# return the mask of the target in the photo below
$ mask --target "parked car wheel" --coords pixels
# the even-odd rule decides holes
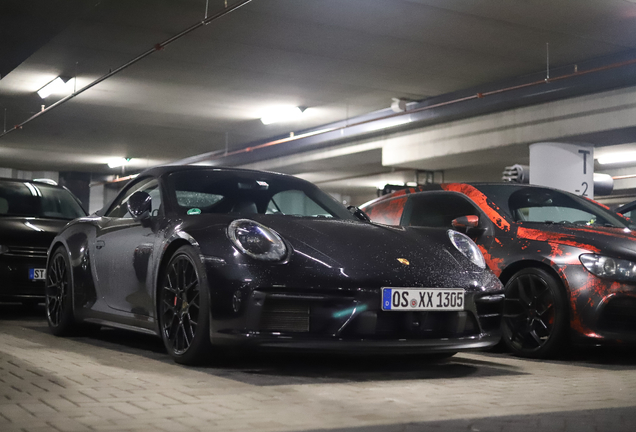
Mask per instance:
[[[195,250],[192,246],[182,246],[174,253],[162,274],[159,297],[160,303],[159,310],[160,328],[165,347],[176,362],[183,364],[193,364],[206,360],[209,356],[211,349],[209,326],[210,301],[209,290],[205,280],[204,271]]]
[[[567,304],[563,287],[560,281],[543,269],[537,268],[526,268],[514,274],[505,286],[505,297],[502,325],[502,337],[504,342],[515,355],[533,358],[548,358],[556,356],[566,343],[568,329]]]
[[[72,333],[74,325],[74,320],[72,302],[72,281],[70,271],[70,265],[67,250],[63,247],[57,247],[49,259],[46,274],[46,309],[48,325],[54,335],[59,336],[64,336]]]

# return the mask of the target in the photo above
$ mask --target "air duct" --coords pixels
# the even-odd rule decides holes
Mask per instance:
[[[505,167],[502,176],[502,181],[524,184],[529,184],[529,166],[525,165],[516,164],[511,166]]]
[[[505,167],[505,168],[502,174],[502,181],[523,184],[529,184],[529,166],[525,165],[515,164],[514,165]],[[614,180],[609,174],[594,173],[593,179],[594,181],[594,194],[604,196],[609,195],[613,192]]]
[[[614,180],[609,174],[594,173],[594,191],[595,195],[611,195],[614,185]]]

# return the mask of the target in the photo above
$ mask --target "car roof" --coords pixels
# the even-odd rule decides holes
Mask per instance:
[[[518,188],[520,187],[529,188],[538,187],[548,189],[557,190],[560,192],[566,192],[548,186],[525,184],[509,182],[450,182],[446,183],[441,183],[427,184],[404,188],[377,198],[365,203],[359,206],[363,208],[382,201],[396,197],[423,192],[441,191],[451,193],[463,193],[458,191],[444,190],[441,186],[452,185],[466,185],[475,187],[484,186],[514,187]]]
[[[55,185],[45,181],[37,180],[26,179],[4,178],[0,177],[0,182],[24,183],[35,183],[39,185],[44,185],[60,189],[67,190],[67,189],[62,186],[58,185]]]
[[[138,177],[151,176],[160,177],[177,172],[198,171],[211,170],[229,173],[233,172],[237,174],[244,173],[261,174],[265,174],[273,176],[278,176],[297,180],[310,183],[305,180],[286,174],[267,171],[236,168],[215,166],[193,165],[166,165],[162,166],[159,166],[147,169],[140,173]]]

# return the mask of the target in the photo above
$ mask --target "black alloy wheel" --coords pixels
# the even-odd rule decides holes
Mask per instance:
[[[159,296],[159,314],[161,334],[167,350],[176,362],[184,364],[195,364],[205,361],[211,349],[209,337],[209,293],[203,270],[195,250],[190,246],[183,246],[176,251],[165,268],[162,277]]]
[[[565,345],[568,331],[567,304],[564,291],[561,282],[545,270],[538,268],[527,268],[515,273],[505,286],[505,296],[502,326],[502,337],[504,342],[515,355],[533,358],[550,358],[556,356]]]
[[[69,259],[66,251],[63,247],[59,247],[53,253],[48,262],[46,273],[46,309],[48,325],[54,335],[60,336],[67,335],[71,333],[73,329],[74,321],[72,303],[72,291]]]

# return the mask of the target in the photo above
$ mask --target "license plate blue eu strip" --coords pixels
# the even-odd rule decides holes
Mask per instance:
[[[384,289],[383,290],[383,298],[384,310],[389,310],[391,309],[392,289],[386,288]]]

